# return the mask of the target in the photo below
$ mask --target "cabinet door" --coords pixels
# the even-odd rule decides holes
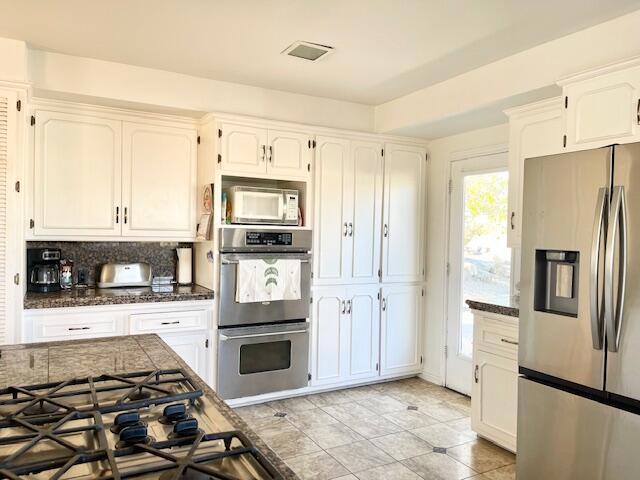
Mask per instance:
[[[328,384],[339,382],[346,378],[347,358],[344,353],[348,351],[347,335],[344,334],[348,321],[346,315],[346,291],[344,287],[324,287],[314,291],[313,311],[312,344],[312,376],[311,383],[315,385]]]
[[[426,151],[422,148],[392,144],[386,144],[385,149],[384,174],[384,200],[382,282],[404,282],[421,281],[424,275],[423,254],[424,233],[423,228],[423,219],[426,215],[424,198],[425,182]]]
[[[506,448],[515,451],[516,443],[517,415],[517,393],[518,371],[517,361],[483,351],[478,349],[474,354],[474,381],[472,387],[472,411],[471,420],[473,430]]]
[[[196,133],[194,129],[179,128],[132,123],[124,123],[123,128],[124,146],[123,151],[123,202],[122,232],[124,236],[157,236],[167,238],[181,238],[190,239],[195,236],[196,190]]]
[[[640,94],[640,67],[636,67],[598,76],[594,78],[565,85],[563,91],[566,97],[567,150],[578,150],[594,148],[615,143],[626,143],[637,140],[640,135],[640,130],[638,116],[640,107],[638,103]]]
[[[348,305],[347,309],[348,319],[348,346],[348,368],[347,375],[349,379],[356,379],[373,377],[378,375],[379,367],[379,347],[380,313],[379,288],[375,286],[356,286],[348,288],[347,295]]]
[[[79,236],[120,236],[122,216],[117,213],[121,199],[121,122],[104,118],[38,110],[36,114],[35,137],[34,193],[34,235]]]
[[[422,287],[413,285],[396,285],[383,287],[382,292],[381,343],[381,375],[411,373],[420,371],[422,360],[421,354],[422,292]]]
[[[277,130],[268,130],[268,163],[267,172],[275,176],[300,177],[306,178],[310,176],[311,168],[312,150],[310,136],[306,133]]]
[[[508,247],[515,248],[520,247],[521,239],[522,190],[525,159],[540,156],[560,153],[563,149],[562,144],[563,127],[561,101],[559,97],[548,101],[542,102],[527,111],[510,116],[509,163],[509,211],[507,237]]]
[[[348,236],[352,243],[352,254],[349,260],[350,283],[374,283],[379,281],[381,232],[382,182],[383,171],[382,160],[382,145],[375,142],[351,142],[351,173],[348,177],[350,182],[347,186],[346,194],[354,198],[350,204],[351,210],[348,216]]]
[[[165,334],[159,335],[184,361],[203,381],[207,382],[208,367],[207,354],[207,331],[183,334],[181,333]]]
[[[346,187],[350,182],[350,173],[349,142],[343,139],[324,137],[318,137],[316,150],[315,189],[314,253],[314,285],[346,283],[349,279],[350,274],[347,270],[351,253],[351,242],[348,236],[348,223],[346,219],[353,200]]]
[[[224,171],[255,174],[266,173],[266,168],[267,130],[265,129],[242,125],[225,123],[221,125],[222,132],[220,149],[221,157],[221,166]]]

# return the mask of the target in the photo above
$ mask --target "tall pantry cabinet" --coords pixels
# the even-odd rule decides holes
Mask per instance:
[[[311,383],[315,385],[342,384],[361,379],[418,372],[421,368],[423,282],[424,276],[424,234],[426,163],[426,150],[421,146],[396,144],[358,138],[318,136],[316,140],[315,176],[314,267],[312,371]]]

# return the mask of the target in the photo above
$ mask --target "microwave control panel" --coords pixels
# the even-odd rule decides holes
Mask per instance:
[[[285,193],[286,202],[285,203],[286,210],[285,215],[285,221],[298,221],[298,195],[291,193]]]
[[[280,246],[291,246],[292,244],[293,237],[292,233],[286,232],[257,232],[247,232],[245,236],[245,242],[247,246],[264,245],[269,246],[273,245]]]

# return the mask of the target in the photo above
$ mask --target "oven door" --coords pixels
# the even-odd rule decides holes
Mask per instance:
[[[220,308],[219,321],[219,327],[263,324],[291,320],[303,320],[309,318],[310,302],[311,267],[311,254],[305,254],[266,253],[262,254],[220,254],[220,278],[219,301]],[[238,259],[262,258],[266,257],[275,258],[300,259],[301,263],[300,281],[301,300],[289,300],[249,303],[236,303],[236,283]]]
[[[308,385],[308,368],[309,334],[307,322],[249,327],[230,328],[219,330],[218,355],[218,373],[217,392],[224,400],[304,387]]]

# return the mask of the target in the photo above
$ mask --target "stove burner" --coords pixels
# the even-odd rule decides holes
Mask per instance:
[[[60,410],[60,407],[44,400],[41,400],[31,405],[26,407],[22,411],[23,414],[27,416],[34,416],[54,413]]]
[[[128,395],[127,396],[128,399],[134,401],[140,400],[147,399],[151,397],[151,392],[146,391],[142,391],[142,387],[136,390]]]
[[[159,476],[159,480],[216,480],[216,477],[200,472],[189,469],[179,472],[174,471],[176,470],[165,472]]]

